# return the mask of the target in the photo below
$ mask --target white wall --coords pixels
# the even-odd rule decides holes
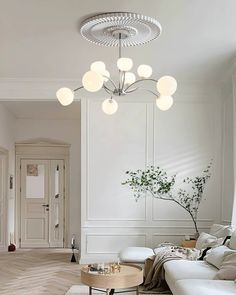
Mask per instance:
[[[233,160],[234,156],[234,142],[233,119],[233,99],[232,86],[230,92],[227,96],[223,96],[223,146],[222,173],[223,171],[222,178],[222,209],[221,207],[222,221],[224,223],[231,223],[232,215],[232,208],[234,197],[234,164]]]
[[[232,208],[233,213],[232,214],[232,223],[236,228],[236,67],[235,63],[233,67],[232,84],[232,92],[233,110],[233,142],[234,152],[233,165],[234,177],[233,181],[234,193],[234,202]]]
[[[70,237],[75,234],[78,241],[80,237],[80,120],[50,120],[18,119],[16,126],[16,141],[19,141],[36,138],[49,138],[63,141],[67,143],[71,144],[70,153],[70,199],[69,222],[70,231],[69,235]]]
[[[0,104],[0,146],[8,150],[9,156],[9,160],[8,183],[9,185],[9,175],[13,175],[14,176],[15,155],[14,151],[15,135],[15,123],[16,121],[13,115],[10,113],[8,111],[4,106]],[[14,232],[14,196],[15,186],[11,191],[8,186],[8,197],[7,195],[8,201],[8,220],[7,239],[7,243],[9,240],[9,236],[10,232]]]
[[[129,246],[143,246],[154,247],[159,243],[164,241],[179,242],[185,234],[194,234],[193,225],[189,217],[181,208],[174,204],[152,199],[148,197],[143,199],[136,203],[129,189],[120,185],[125,178],[125,170],[143,168],[147,165],[159,165],[167,170],[170,174],[177,173],[179,179],[200,174],[213,158],[212,176],[205,192],[206,199],[202,202],[198,218],[199,231],[207,231],[213,222],[222,222],[222,185],[223,127],[221,94],[216,86],[198,84],[182,86],[175,97],[175,103],[171,110],[164,112],[158,110],[149,95],[139,94],[130,98],[122,98],[118,100],[119,104],[118,112],[112,116],[105,115],[101,110],[101,100],[95,98],[82,101],[82,205],[81,263],[96,260],[114,259],[122,248]]]

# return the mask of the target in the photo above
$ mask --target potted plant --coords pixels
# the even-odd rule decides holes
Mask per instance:
[[[197,176],[193,178],[188,177],[182,180],[183,187],[179,188],[180,187],[176,188],[176,175],[168,176],[167,172],[163,168],[151,166],[144,170],[139,169],[135,171],[125,171],[128,176],[127,180],[122,183],[122,185],[128,185],[133,192],[134,197],[136,201],[147,194],[149,194],[153,197],[159,199],[167,201],[173,201],[187,211],[191,218],[193,222],[195,230],[195,237],[197,238],[199,235],[199,231],[197,225],[197,218],[199,207],[203,197],[203,193],[207,182],[211,175],[210,169],[211,171],[212,161],[203,172],[201,176]]]

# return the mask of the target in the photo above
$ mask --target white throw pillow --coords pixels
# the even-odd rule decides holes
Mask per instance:
[[[218,247],[217,247],[213,249],[212,250],[209,254],[207,254],[205,258],[206,262],[215,266],[216,268],[220,269],[220,267],[224,259],[224,256],[227,251],[228,253],[230,249],[227,247],[223,245]],[[233,250],[232,252],[234,252]],[[236,251],[235,252],[236,254]]]
[[[208,234],[204,232],[202,232],[197,240],[196,244],[196,248],[199,250],[204,249],[208,247],[214,247],[222,245],[224,238],[218,238],[212,235]]]
[[[236,229],[232,234],[231,239],[230,237],[229,248],[235,250],[236,250]]]
[[[231,236],[231,235],[233,231],[233,230],[232,226],[228,225],[214,224],[213,224],[210,229],[209,235],[210,234],[217,237],[218,238],[222,238],[227,236]]]

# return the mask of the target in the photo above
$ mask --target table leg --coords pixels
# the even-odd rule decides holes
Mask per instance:
[[[109,293],[109,295],[113,295],[115,290],[116,289],[111,289]]]
[[[92,288],[93,287],[89,286],[89,295],[92,295]]]
[[[139,295],[139,286],[137,286],[136,289],[136,295]]]
[[[109,295],[110,289],[108,287],[106,290],[106,295]]]

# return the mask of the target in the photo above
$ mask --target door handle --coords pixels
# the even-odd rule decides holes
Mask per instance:
[[[50,204],[44,204],[41,206],[46,207],[47,207],[48,209],[49,205]]]

